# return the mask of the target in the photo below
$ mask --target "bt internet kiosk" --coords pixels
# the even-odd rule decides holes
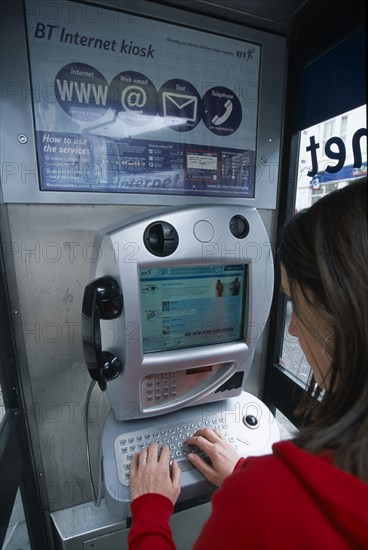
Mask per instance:
[[[201,426],[218,427],[243,456],[270,452],[272,443],[279,439],[277,423],[263,403],[242,390],[251,366],[256,344],[267,321],[273,292],[273,266],[270,245],[262,220],[255,208],[232,205],[213,206],[209,205],[165,209],[150,215],[139,216],[124,226],[107,230],[101,237],[99,258],[95,267],[94,279],[85,289],[83,305],[83,342],[86,361],[90,374],[107,393],[112,410],[107,419],[102,435],[105,502],[112,512],[124,517],[130,515],[129,464],[133,454],[153,442],[170,445],[171,457],[177,459],[183,473],[180,501],[213,491],[213,487],[190,465],[185,456],[190,450],[184,441]]]

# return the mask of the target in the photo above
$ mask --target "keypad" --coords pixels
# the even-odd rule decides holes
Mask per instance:
[[[157,373],[145,376],[143,383],[143,397],[148,406],[151,404],[162,401],[175,398],[177,394],[177,372],[169,372],[167,373]]]

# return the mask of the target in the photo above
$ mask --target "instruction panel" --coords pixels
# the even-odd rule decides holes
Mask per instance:
[[[50,4],[39,0],[27,0],[26,7],[37,146],[41,190],[146,193],[254,198],[260,61],[261,49],[260,45],[162,22],[133,14],[62,0]]]

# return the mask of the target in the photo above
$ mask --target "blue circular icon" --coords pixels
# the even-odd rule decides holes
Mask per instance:
[[[184,80],[177,79],[173,79],[164,83],[158,92],[159,114],[163,118],[165,125],[176,131],[181,132],[189,131],[197,126],[201,119],[201,98],[195,87],[190,83]]]
[[[93,121],[102,117],[108,111],[108,95],[109,87],[107,82],[103,75],[92,66],[82,63],[70,63],[62,68],[55,77],[54,86],[55,95],[58,102],[62,109],[70,116],[75,119],[82,121]]]
[[[144,75],[137,72],[127,71],[118,74],[110,83],[109,100],[109,105],[124,122],[133,126],[140,126],[149,123],[153,117],[157,115],[157,91],[154,85],[150,79]]]
[[[218,86],[208,90],[202,99],[202,107],[203,111],[202,118],[204,123],[210,131],[219,136],[225,136],[233,134],[238,128],[242,120],[242,109],[239,99],[233,91],[225,87]]]

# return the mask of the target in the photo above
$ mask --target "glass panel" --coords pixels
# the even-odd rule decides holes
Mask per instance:
[[[292,310],[291,302],[287,300],[284,334],[282,353],[282,356],[279,363],[303,385],[307,386],[311,373],[311,369],[299,344],[298,338],[291,336],[288,332]]]
[[[4,418],[5,414],[5,406],[4,406],[2,393],[1,386],[0,389],[0,426],[3,418]]]
[[[19,489],[17,495],[13,509],[12,514],[4,541],[3,550],[31,550],[28,534],[20,492]]]
[[[337,189],[342,188],[358,178],[367,175],[367,141],[364,136],[358,141],[363,165],[359,168],[353,168],[354,161],[353,138],[355,132],[366,125],[366,105],[358,108],[303,130],[300,135],[299,163],[297,187],[295,202],[295,212],[299,211],[312,205],[322,197]],[[288,329],[291,313],[291,303],[287,301],[283,347],[280,364],[303,385],[307,385],[311,372],[297,338],[290,335]],[[331,137],[339,137],[344,142],[346,158],[343,166],[336,174],[325,171],[327,166],[335,166],[339,160],[329,158],[326,154],[325,147],[326,141]],[[316,150],[318,172],[312,177],[307,174],[312,171],[312,164],[310,147],[312,137],[319,146]],[[333,133],[335,129],[340,129],[341,133],[337,136]],[[333,152],[338,152],[336,146],[332,146]]]
[[[363,136],[359,142],[362,161],[362,165],[360,169],[353,167],[354,162],[353,137],[356,131],[366,126],[366,104],[347,113],[342,114],[332,119],[320,123],[302,131],[300,137],[299,162],[298,176],[295,206],[296,211],[309,207],[321,197],[337,189],[345,186],[350,182],[359,177],[367,174],[367,140]],[[342,169],[336,173],[326,172],[326,167],[336,165],[338,161],[327,157],[325,147],[325,140],[332,137],[338,137],[344,141],[346,158]],[[312,171],[310,145],[312,136],[319,147],[316,150],[318,165],[318,173],[312,177],[308,176],[308,172]],[[338,135],[330,133],[332,127],[339,129],[342,133]],[[332,145],[332,150],[338,153],[337,146]]]

